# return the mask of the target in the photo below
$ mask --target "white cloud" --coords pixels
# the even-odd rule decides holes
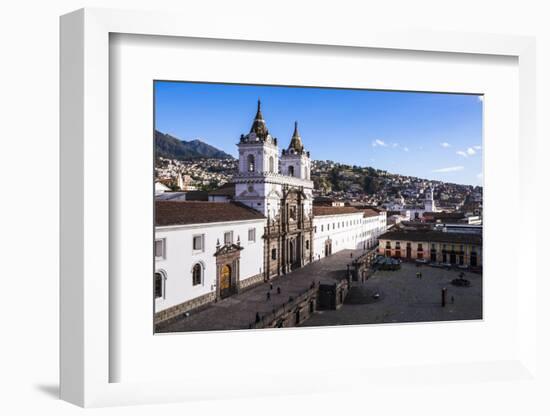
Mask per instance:
[[[460,171],[464,169],[464,166],[452,166],[450,167],[441,168],[433,170],[431,171],[434,173],[444,173]]]
[[[467,158],[467,157],[476,155],[477,151],[481,150],[482,147],[478,145],[473,146],[469,147],[465,150],[460,150],[455,153],[463,157]]]
[[[407,151],[408,153],[409,149],[408,147],[404,147],[403,149],[406,153]]]
[[[392,146],[394,148],[396,148],[400,145],[397,143],[393,143]]]
[[[477,174],[476,176],[481,182],[483,179],[483,173],[481,172]]]
[[[452,147],[450,146],[452,145],[447,142],[443,142],[439,144],[441,145],[441,146],[445,148],[447,148]]]
[[[377,139],[372,142],[372,146],[375,147],[379,146],[383,147],[387,147],[388,145],[383,140]]]

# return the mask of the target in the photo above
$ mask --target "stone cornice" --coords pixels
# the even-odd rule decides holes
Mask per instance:
[[[269,183],[302,187],[313,189],[313,182],[309,180],[288,176],[276,173],[266,172],[259,173],[253,172],[255,173],[239,173],[233,177],[233,183]]]

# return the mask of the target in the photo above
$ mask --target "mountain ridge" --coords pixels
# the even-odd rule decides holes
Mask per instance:
[[[234,157],[199,139],[196,139],[189,141],[182,140],[174,136],[155,130],[155,148],[156,156],[172,159],[183,160],[189,160],[205,158],[220,159],[232,159]]]

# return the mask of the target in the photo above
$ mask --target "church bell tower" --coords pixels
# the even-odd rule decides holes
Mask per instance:
[[[311,164],[309,152],[305,151],[298,129],[297,120],[294,125],[294,131],[288,148],[282,151],[281,164],[281,173],[286,176],[296,177],[300,179],[310,180],[310,174]]]
[[[261,110],[261,101],[258,99],[257,111],[249,133],[241,136],[238,144],[239,154],[239,170],[236,181],[235,196],[236,200],[262,213],[267,217],[271,214],[273,216],[277,215],[280,196],[280,186],[269,183],[268,177],[277,175],[279,170],[279,163],[277,139],[271,136],[268,129]]]

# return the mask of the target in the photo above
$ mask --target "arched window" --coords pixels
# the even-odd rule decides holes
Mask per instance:
[[[274,173],[274,159],[272,155],[269,159],[269,171],[270,173]]]
[[[192,271],[193,285],[200,285],[202,282],[202,268],[200,264],[198,263],[194,265]]]
[[[289,166],[288,169],[288,175],[290,176],[294,176],[294,166]]]
[[[254,172],[255,170],[255,159],[253,155],[251,154],[249,154],[247,158],[247,168],[248,172]]]
[[[165,281],[166,277],[164,273],[162,272],[155,272],[154,275],[154,295],[155,299],[158,298],[164,298],[165,296]]]

